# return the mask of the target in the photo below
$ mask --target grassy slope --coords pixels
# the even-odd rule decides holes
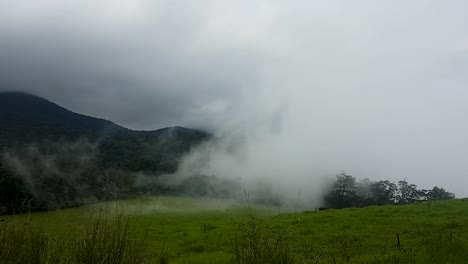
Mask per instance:
[[[37,226],[59,241],[65,241],[76,238],[92,223],[93,216],[97,216],[103,207],[105,212],[116,207],[132,217],[132,236],[137,239],[145,239],[155,251],[165,250],[171,263],[223,263],[232,258],[233,238],[239,223],[252,220],[271,234],[276,234],[287,242],[288,247],[310,263],[334,261],[338,263],[357,262],[410,263],[409,259],[422,263],[431,261],[442,263],[436,256],[444,256],[443,261],[461,263],[468,245],[468,199],[400,206],[390,206],[335,210],[289,214],[276,214],[280,208],[271,208],[255,206],[248,210],[247,206],[216,200],[161,197],[152,197],[103,204],[53,212],[1,217],[6,224],[29,225]],[[400,237],[400,248],[397,247],[397,233]],[[30,222],[25,221],[30,217]]]

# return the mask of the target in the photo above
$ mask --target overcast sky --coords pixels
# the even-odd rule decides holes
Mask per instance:
[[[302,186],[306,180],[346,171],[359,178],[400,180],[404,178],[423,187],[442,186],[460,196],[468,196],[468,4],[465,0],[310,1],[253,1],[101,0],[40,0],[0,0],[0,91],[22,90],[42,96],[76,112],[108,119],[133,129],[152,129],[176,125],[208,129],[228,138],[242,138],[244,143],[236,158],[216,151],[218,158],[204,168],[204,172],[251,175],[270,175],[278,179],[298,175],[292,189]]]

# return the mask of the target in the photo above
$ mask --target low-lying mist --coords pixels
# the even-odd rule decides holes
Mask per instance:
[[[329,190],[330,182],[331,175],[321,174],[310,165],[313,161],[308,162],[305,158],[296,156],[291,147],[281,143],[279,138],[273,136],[269,138],[247,139],[219,138],[207,142],[196,148],[183,158],[175,175],[168,175],[167,178],[178,179],[190,178],[191,175],[212,175],[225,180],[236,183],[235,197],[256,202],[279,203],[288,206],[300,206],[304,208],[314,208],[322,204],[323,195]],[[213,188],[221,188],[226,187],[222,185]]]

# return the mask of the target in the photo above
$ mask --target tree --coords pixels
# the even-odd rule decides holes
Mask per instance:
[[[396,203],[397,199],[397,192],[398,190],[397,185],[387,180],[383,181],[374,182],[371,186],[372,198],[374,204],[379,205],[393,204]]]
[[[29,201],[32,196],[23,181],[4,166],[0,162],[0,214],[10,214],[21,213],[22,208],[22,203],[27,200]]]
[[[337,174],[335,181],[324,198],[327,206],[334,208],[359,207],[372,205],[409,204],[420,201],[428,201],[454,199],[456,195],[436,186],[430,190],[419,190],[415,184],[410,184],[405,180],[401,180],[396,184],[387,180],[383,180],[374,182],[366,178],[357,183],[354,177],[345,173]]]
[[[400,204],[408,204],[413,203],[420,200],[420,192],[415,184],[408,184],[407,180],[403,180],[398,182],[399,191],[398,202]]]
[[[354,177],[343,172],[343,173],[337,175],[336,180],[333,186],[331,191],[329,192],[325,198],[326,203],[331,207],[338,208],[353,207],[358,205],[359,203],[358,201],[356,180]]]
[[[445,200],[454,199],[455,197],[456,196],[452,193],[448,192],[443,188],[440,188],[436,186],[434,188],[428,192],[427,196],[427,200],[431,201],[438,200]]]
[[[371,179],[366,178],[357,183],[357,195],[359,199],[358,199],[360,203],[359,206],[368,206],[373,204],[372,199],[371,185],[374,183],[370,180]]]

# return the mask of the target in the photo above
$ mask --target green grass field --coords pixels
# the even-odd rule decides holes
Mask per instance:
[[[293,213],[289,213],[283,208],[244,204],[225,200],[166,197],[147,197],[138,199],[112,202],[59,211],[0,217],[2,226],[37,231],[47,235],[52,242],[49,247],[56,245],[68,245],[91,229],[97,217],[108,217],[117,212],[130,217],[129,236],[132,241],[140,241],[149,248],[151,254],[162,256],[171,263],[468,263],[468,199],[424,203],[404,206],[389,206]],[[62,254],[68,254],[69,248],[65,247]],[[1,263],[10,263],[4,259]]]

